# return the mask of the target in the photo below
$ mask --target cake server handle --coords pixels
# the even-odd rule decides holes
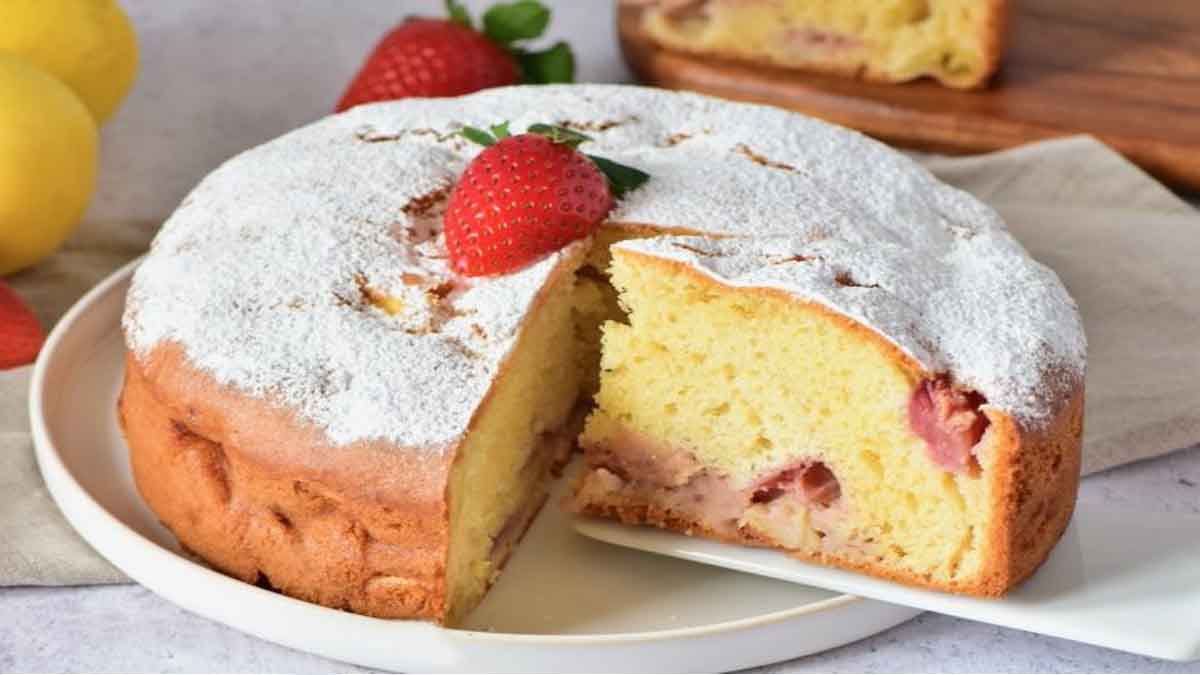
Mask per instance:
[[[781,552],[721,543],[647,527],[633,527],[591,517],[577,517],[573,526],[579,533],[606,543],[978,621],[1175,661],[1200,660],[1200,515],[1129,513],[1081,504],[1063,537],[1041,568],[1028,580],[1001,599],[985,599],[919,589],[839,569],[803,562]]]

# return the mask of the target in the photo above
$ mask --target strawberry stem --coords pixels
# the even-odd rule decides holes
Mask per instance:
[[[468,140],[484,147],[489,147],[495,144],[498,140],[490,133],[474,127],[468,126],[464,126],[458,133]]]
[[[527,132],[544,136],[553,142],[559,144],[569,145],[573,148],[577,148],[581,143],[592,140],[589,136],[562,126],[550,125],[538,123],[528,127]]]
[[[510,122],[506,121],[500,124],[490,126],[489,128],[495,139],[500,140],[507,138],[511,135],[509,129]]]
[[[465,6],[456,0],[445,0],[445,6],[446,12],[451,21],[455,22],[468,28],[473,28],[473,23],[469,13]]]

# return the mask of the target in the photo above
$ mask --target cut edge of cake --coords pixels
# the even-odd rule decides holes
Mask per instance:
[[[953,374],[931,372],[874,329],[827,307],[779,289],[729,286],[683,262],[655,256],[636,244],[616,246],[613,273],[624,306],[632,310],[629,323],[606,323],[604,364],[598,402],[581,439],[587,468],[565,505],[576,512],[751,545],[781,548],[798,557],[915,585],[972,595],[999,596],[1030,575],[1049,553],[1070,520],[1078,484],[1083,400],[1082,376],[1072,375],[1071,389],[1046,420],[1020,420],[985,402],[978,410],[987,418],[969,462],[955,471],[932,461],[924,440],[909,428],[910,400],[922,385]],[[854,414],[875,408],[872,395],[851,403],[857,387],[841,383],[829,400],[804,398],[814,392],[787,391],[788,380],[739,372],[722,381],[720,371],[706,372],[726,347],[743,351],[736,361],[751,370],[756,359],[769,363],[772,356],[747,342],[764,337],[753,331],[788,314],[813,316],[805,331],[824,324],[855,337],[862,349],[855,357],[859,364],[875,359],[892,371],[875,379],[896,381],[880,414],[895,427],[894,440],[867,436],[831,457],[831,449],[772,452],[782,440],[771,433],[801,423],[785,417],[766,418],[774,400],[807,403],[820,411],[847,405]],[[746,329],[721,344],[699,342],[717,321],[699,305],[685,304],[675,290],[646,288],[642,275],[664,285],[670,279],[707,303],[727,302],[747,313],[728,324]],[[927,514],[932,494],[949,513],[981,518],[947,530],[952,538],[938,550],[938,519]],[[756,377],[782,388],[748,402],[745,387]],[[758,438],[723,443],[733,427],[769,428]],[[924,565],[912,564],[925,551],[895,536],[904,531],[932,542]],[[865,490],[906,495],[876,508],[866,508]],[[887,480],[904,480],[907,490],[892,490]],[[791,373],[795,388],[802,388],[805,373]],[[688,371],[704,371],[707,380],[693,382]],[[842,420],[833,426],[855,430],[854,423]],[[762,456],[761,466],[739,466]],[[772,365],[785,371],[787,362]]]
[[[446,493],[450,517],[450,542],[446,559],[450,602],[445,623],[458,626],[494,583],[512,551],[546,499],[551,474],[557,474],[570,458],[583,419],[578,400],[582,382],[574,320],[576,273],[585,256],[590,242],[574,245],[574,252],[554,271],[529,314],[514,347],[472,419],[466,436],[456,452]]]

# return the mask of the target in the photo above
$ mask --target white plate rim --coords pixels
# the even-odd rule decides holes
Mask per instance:
[[[166,549],[135,531],[106,509],[80,484],[59,455],[45,413],[48,374],[62,343],[82,318],[115,287],[125,282],[141,262],[141,256],[119,268],[89,291],[66,312],[47,337],[33,370],[29,392],[30,423],[38,465],[50,493],[72,526],[93,548],[137,582],[170,601],[188,610],[248,632],[253,632],[181,602],[171,593],[164,591],[138,570],[127,569],[114,559],[113,548],[118,545],[135,547],[144,555],[154,556],[167,567],[183,573],[207,575],[213,582],[228,586],[232,592],[248,592],[260,594],[293,609],[335,614],[344,621],[347,616],[359,621],[395,624],[398,620],[386,620],[347,613],[298,600],[237,581]],[[419,621],[402,622],[438,631],[447,631],[472,642],[532,646],[619,645],[706,637],[721,634],[740,633],[781,623],[811,614],[847,607],[856,603],[879,603],[852,595],[845,594],[797,607],[734,620],[689,627],[630,633],[603,633],[570,635],[510,633],[443,628]],[[888,625],[897,625],[919,614],[919,610],[895,607],[896,611],[909,615]],[[116,545],[100,536],[84,521],[97,522]],[[267,640],[281,642],[270,636],[253,633]],[[346,658],[333,654],[331,658]]]

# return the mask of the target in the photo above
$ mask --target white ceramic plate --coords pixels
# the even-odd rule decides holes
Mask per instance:
[[[183,556],[176,542],[140,500],[133,483],[114,410],[122,374],[123,349],[119,321],[134,263],[90,291],[63,319],[50,336],[36,365],[31,391],[31,419],[38,461],[48,488],[69,521],[92,546],[133,579],[188,610],[268,640],[323,656],[378,668],[431,671],[719,671],[746,668],[810,654],[869,636],[916,616],[918,610],[605,545],[575,534],[553,500],[547,505],[498,583],[472,617],[469,630],[450,630],[419,622],[372,619],[295,600],[223,576]]]

